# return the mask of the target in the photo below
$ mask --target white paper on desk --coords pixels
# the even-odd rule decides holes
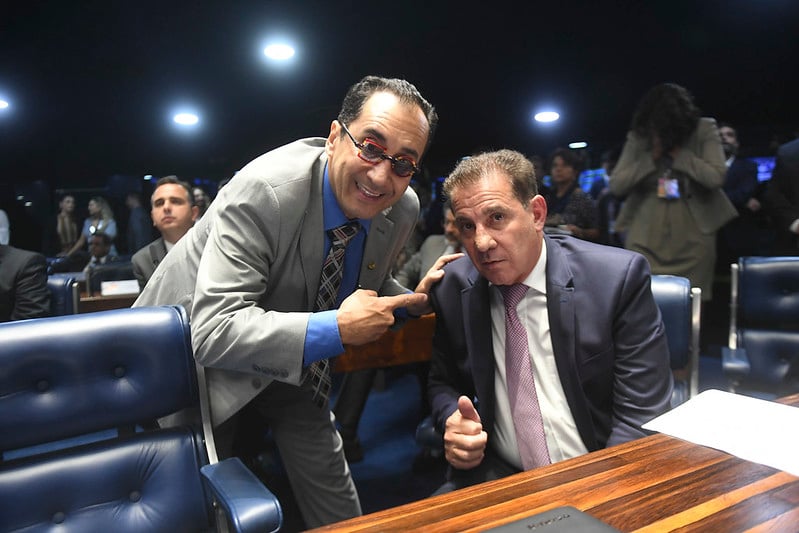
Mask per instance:
[[[716,390],[707,390],[668,412],[643,425],[644,429],[663,433],[698,444],[721,450],[741,458],[776,468],[799,476],[799,408],[764,400]]]
[[[105,281],[101,282],[101,296],[123,295],[138,294],[140,289],[137,280],[131,280]]]

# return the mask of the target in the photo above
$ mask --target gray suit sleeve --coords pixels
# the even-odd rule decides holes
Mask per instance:
[[[208,237],[199,266],[191,316],[193,346],[196,359],[201,365],[242,372],[253,372],[253,368],[267,367],[278,370],[274,375],[290,383],[299,383],[302,367],[305,333],[310,313],[275,311],[262,304],[266,290],[272,278],[270,268],[277,252],[280,227],[280,204],[272,188],[257,180],[249,180],[246,188],[241,191],[235,208],[217,210],[217,217]],[[241,178],[236,185],[244,187]]]

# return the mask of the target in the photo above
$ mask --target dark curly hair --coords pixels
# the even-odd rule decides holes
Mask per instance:
[[[631,129],[640,137],[651,140],[655,133],[660,139],[664,154],[685,143],[696,128],[702,112],[695,104],[692,96],[686,88],[673,83],[663,83],[653,87],[642,97],[633,116]]]

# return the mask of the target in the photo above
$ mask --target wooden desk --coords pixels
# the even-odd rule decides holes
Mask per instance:
[[[648,437],[527,472],[320,528],[318,531],[392,531],[459,532],[480,531],[562,505],[572,505],[625,532],[705,531],[712,532],[796,532],[799,528],[799,478],[775,469],[740,459],[725,453],[660,434]],[[782,399],[783,403],[799,406],[799,394]]]
[[[78,308],[78,313],[86,313],[131,307],[131,306],[138,296],[138,294],[130,294],[107,296],[96,295],[90,296],[83,292],[81,292]]]
[[[347,372],[369,368],[379,368],[429,360],[431,358],[432,340],[435,324],[435,315],[431,313],[423,316],[418,319],[410,319],[399,331],[388,331],[377,341],[365,345],[354,347],[347,347],[344,354],[334,359],[333,364],[333,370],[337,372]]]

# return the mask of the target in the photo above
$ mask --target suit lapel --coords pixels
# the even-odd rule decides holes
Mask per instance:
[[[577,339],[575,326],[576,320],[574,298],[574,279],[567,259],[556,240],[545,237],[547,245],[547,307],[549,316],[551,341],[558,372],[567,401],[582,439],[589,450],[597,449],[590,413],[584,397],[578,371],[576,367],[576,345]]]
[[[323,260],[323,241],[324,237],[323,200],[322,192],[323,188],[324,170],[327,161],[327,157],[323,154],[312,169],[311,191],[302,224],[299,243],[302,274],[306,284],[306,308],[313,309],[320,279],[319,270]]]
[[[475,271],[473,275],[476,279],[469,279],[473,284],[461,292],[461,303],[464,320],[464,326],[466,346],[479,404],[478,408],[485,428],[489,430],[493,427],[495,403],[494,398],[494,357],[491,330],[490,302],[488,290],[488,282],[484,277],[479,277]]]
[[[361,288],[379,291],[389,268],[387,264],[391,258],[387,257],[387,252],[391,247],[388,241],[393,232],[394,224],[383,212],[372,219],[367,237],[365,242],[358,282]]]

